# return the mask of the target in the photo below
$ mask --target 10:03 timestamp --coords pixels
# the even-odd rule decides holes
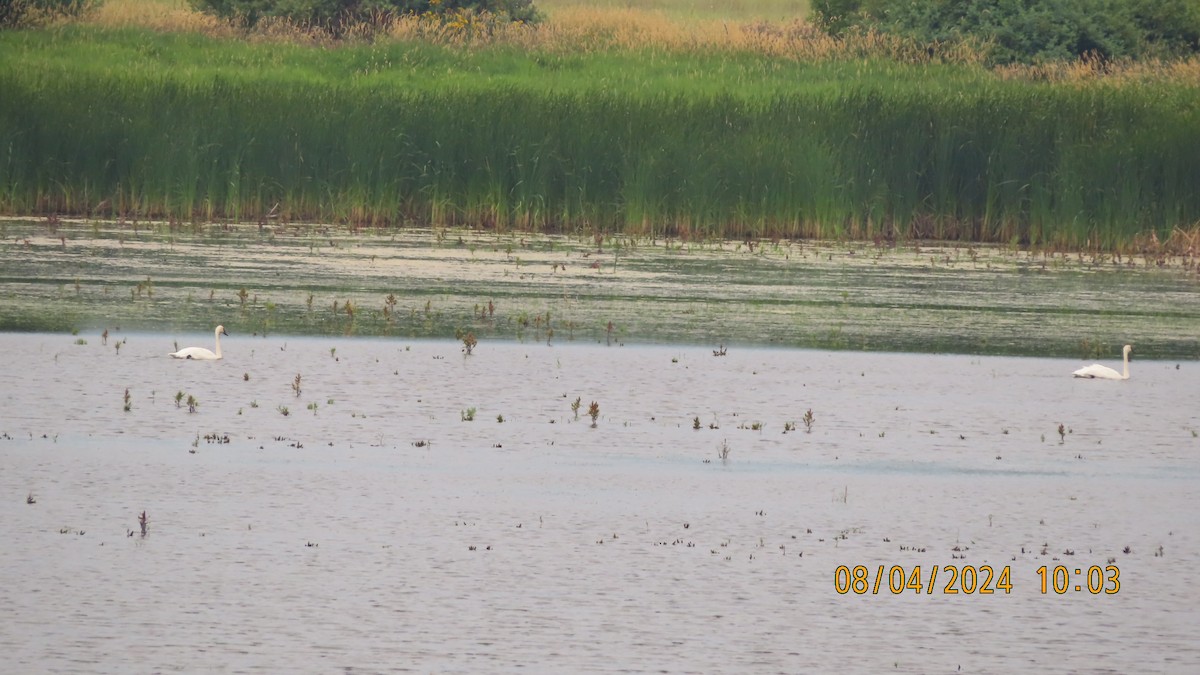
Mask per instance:
[[[1114,565],[1102,566],[1094,565],[1087,568],[1073,568],[1061,565],[1050,567],[1044,565],[1035,570],[1040,578],[1040,590],[1042,594],[1054,593],[1060,596],[1069,592],[1087,592],[1094,595],[1101,594],[1114,595],[1120,591],[1120,569]]]
[[[986,564],[979,566],[972,565],[918,566],[907,569],[899,565],[879,565],[872,570],[864,565],[839,565],[834,572],[834,587],[837,594],[877,595],[882,592],[897,595],[911,592],[920,595],[932,595],[939,589],[943,595],[992,595],[1002,592],[1006,595],[1012,593],[1015,586],[1010,565],[998,568]],[[1116,565],[1110,564],[1104,567],[1095,565],[1085,568],[1075,568],[1062,565],[1039,567],[1035,572],[1040,576],[1040,594],[1064,595],[1068,592],[1113,595],[1121,591],[1120,570]]]

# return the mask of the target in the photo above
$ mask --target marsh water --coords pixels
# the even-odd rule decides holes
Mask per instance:
[[[484,340],[723,344],[941,353],[1108,357],[1134,341],[1139,359],[1200,359],[1200,269],[1195,258],[1067,254],[925,243],[896,247],[866,243],[637,241],[468,231],[389,230],[357,231],[331,227],[268,225],[170,227],[158,224],[0,222],[0,326],[7,330],[77,331],[94,337],[103,330],[208,331],[220,323],[239,334],[314,334],[446,339],[468,329]]]
[[[975,672],[1195,672],[1200,666],[1200,593],[1192,583],[1200,552],[1200,363],[1195,362],[1195,281],[1188,271],[1088,269],[1088,262],[1016,260],[1001,252],[959,253],[957,282],[918,262],[923,253],[887,254],[872,262],[842,246],[753,253],[736,248],[594,254],[569,242],[485,246],[453,238],[404,247],[368,237],[328,248],[225,242],[153,242],[95,232],[11,234],[4,243],[0,387],[0,652],[12,672]],[[904,344],[1016,345],[1050,332],[1065,352],[1087,347],[1064,326],[1115,299],[1140,311],[1141,320],[1096,311],[1088,344],[1136,343],[1130,381],[1083,381],[1069,375],[1092,358],[913,353]],[[922,568],[923,590],[838,593],[837,569]],[[1009,569],[1010,590],[946,594],[948,567]],[[791,329],[819,321],[878,350],[798,348]],[[180,346],[211,346],[216,321],[229,327],[220,362],[180,361],[166,355]],[[952,302],[928,288],[916,298],[879,280],[906,276],[965,294]],[[868,316],[886,306],[915,319],[875,325]],[[456,327],[482,336],[469,356],[452,334]],[[1065,568],[1064,593],[1054,591],[1053,569]],[[1006,284],[1050,290],[1009,296]],[[1119,368],[1115,348],[1098,360]],[[399,300],[383,313],[385,289]]]

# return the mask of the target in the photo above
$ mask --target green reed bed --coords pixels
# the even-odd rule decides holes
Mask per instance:
[[[384,223],[460,224],[554,230],[594,229],[652,236],[912,237],[1117,248],[1150,230],[1164,235],[1200,221],[1200,89],[1170,82],[1096,82],[1061,84],[1008,81],[969,67],[826,61],[810,64],[747,54],[692,54],[655,51],[561,54],[500,47],[473,50],[406,43],[335,48],[220,42],[198,36],[76,29],[0,35],[0,211],[23,214],[56,212],[184,219],[257,219],[272,211],[281,219]]]

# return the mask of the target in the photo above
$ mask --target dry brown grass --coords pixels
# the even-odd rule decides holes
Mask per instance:
[[[478,19],[443,22],[416,17],[398,18],[384,34],[396,40],[420,39],[443,44],[472,47],[506,44],[526,49],[562,53],[588,53],[613,50],[649,50],[667,53],[705,51],[755,53],[770,57],[809,60],[837,58],[894,57],[906,60],[930,60],[929,51],[883,35],[869,34],[842,40],[832,39],[801,19],[771,20],[756,17],[743,20],[702,18],[717,13],[719,5],[695,0],[615,0],[606,6],[576,4],[575,0],[555,0],[549,4],[549,19],[537,27]],[[103,27],[140,27],[167,32],[194,32],[227,39],[243,34],[221,21],[192,9],[185,0],[109,0],[82,20]],[[263,21],[246,38],[267,41],[329,42],[320,32],[280,21]],[[729,14],[753,17],[807,12],[807,0],[761,0],[729,8]],[[978,59],[967,49],[936,51],[936,60],[975,63]],[[351,33],[351,41],[366,37],[366,32]]]
[[[980,65],[984,60],[983,50],[965,44],[931,48],[873,32],[835,40],[800,18],[772,20],[759,17],[807,13],[808,0],[748,0],[728,7],[727,16],[748,18],[710,18],[723,10],[714,0],[547,0],[542,6],[549,18],[538,27],[465,17],[449,23],[414,17],[397,19],[384,34],[393,40],[422,40],[468,48],[505,45],[553,53],[591,53],[615,50],[647,50],[668,53],[720,52],[760,54],[765,57],[809,61],[879,58],[911,63],[935,62]],[[243,37],[255,41],[282,41],[332,44],[321,32],[281,21],[263,21],[248,35],[215,18],[193,10],[185,0],[108,0],[81,21],[105,27],[140,27],[167,32],[194,32],[221,38]],[[1165,81],[1193,86],[1200,85],[1200,56],[1181,61],[1101,62],[1090,60],[998,68],[994,71],[1001,79],[1087,84],[1101,81],[1118,85]],[[349,42],[371,39],[367,31],[351,32]]]
[[[1031,65],[1015,65],[995,68],[996,74],[1003,79],[1060,83],[1088,83],[1103,81],[1114,84],[1139,84],[1164,81],[1193,86],[1200,86],[1200,57],[1193,56],[1187,59],[1170,61],[1152,60],[1111,62],[1089,58],[1068,62],[1059,62]]]
[[[396,21],[388,32],[391,38],[401,40],[420,39],[468,47],[508,44],[531,50],[554,53],[591,53],[627,50],[646,50],[664,53],[752,53],[767,57],[811,61],[839,59],[891,58],[909,63],[946,62],[978,64],[983,59],[977,50],[962,46],[932,49],[878,33],[856,35],[843,39],[833,39],[805,21],[797,19],[781,22],[758,20],[744,22],[703,19],[679,20],[661,13],[637,9],[569,7],[557,11],[550,20],[538,26],[511,24],[493,24],[487,27],[446,25],[419,18],[404,18]]]
[[[230,35],[232,31],[224,22],[191,9],[184,0],[106,0],[84,20],[100,26],[115,28],[124,27],[140,27],[167,32],[194,32],[215,35]]]

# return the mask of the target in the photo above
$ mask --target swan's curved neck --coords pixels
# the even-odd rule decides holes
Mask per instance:
[[[214,352],[217,358],[221,358],[222,355],[220,341],[220,330],[215,331],[215,348]],[[1127,365],[1126,368],[1127,371]]]
[[[1129,351],[1124,349],[1123,354],[1123,379],[1129,379],[1130,376],[1129,371]]]

